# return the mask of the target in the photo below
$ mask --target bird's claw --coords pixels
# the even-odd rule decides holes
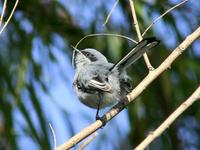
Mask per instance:
[[[106,125],[106,122],[104,118],[103,117],[99,117],[97,114],[96,119],[96,121],[99,120],[102,122],[102,127]]]

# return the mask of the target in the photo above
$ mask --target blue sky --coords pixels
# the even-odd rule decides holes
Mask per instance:
[[[41,79],[48,86],[49,94],[45,93],[37,82],[32,81],[37,92],[37,95],[42,105],[46,116],[54,128],[57,138],[57,144],[59,145],[68,139],[75,133],[79,132],[83,128],[87,126],[95,120],[95,116],[96,110],[87,107],[79,102],[76,95],[73,90],[72,85],[74,74],[74,68],[72,67],[70,58],[65,51],[70,51],[70,43],[66,43],[62,38],[55,34],[53,38],[53,43],[48,47],[43,44],[40,38],[35,38],[33,45],[33,50],[32,54],[35,62],[42,65],[42,75]],[[120,140],[126,137],[130,130],[127,110],[123,110],[122,112],[103,128],[98,131],[99,133],[96,139],[88,146],[88,150],[93,150],[95,146],[98,146],[100,139],[104,139],[101,149],[113,149],[118,146]],[[93,2],[87,1],[92,7],[82,5],[83,1],[76,2],[78,1],[64,0],[60,0],[70,12],[75,19],[74,21],[78,23],[83,29],[88,29],[92,21],[97,15],[95,14],[96,8],[102,6],[102,1]],[[24,133],[22,126],[28,126],[19,110],[16,109],[14,113],[15,119],[15,126],[20,138],[18,142],[22,150],[29,148],[34,149],[39,149],[33,140]],[[156,32],[156,36],[172,50],[178,44],[172,30],[167,26],[163,20],[161,20],[152,27]],[[29,96],[26,90],[22,92],[23,97],[26,102],[28,109],[38,131],[41,131],[38,120],[31,103],[29,100]],[[119,7],[117,7],[113,14],[110,21],[118,26],[119,24],[124,26],[126,21],[123,16]],[[180,19],[177,19],[177,24],[181,24],[180,29],[185,36],[192,32],[187,30],[187,23]],[[29,22],[24,19],[21,24],[27,32],[31,32],[33,28]],[[105,19],[99,16],[99,20],[98,31],[105,31],[104,27],[102,25]],[[57,59],[57,62],[51,61],[48,56],[48,49],[52,52]],[[104,3],[108,10],[110,10],[115,0],[113,0],[108,3]],[[199,43],[194,44],[196,54],[200,56]],[[173,12],[174,17],[181,18],[179,13]],[[160,15],[155,13],[152,19],[154,19]],[[101,110],[101,114],[102,114],[109,109]],[[19,13],[14,16],[21,18]],[[64,110],[65,115],[62,114]],[[76,11],[78,7],[79,11]],[[52,142],[53,144],[53,137]]]

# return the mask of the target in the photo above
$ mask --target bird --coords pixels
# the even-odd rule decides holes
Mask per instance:
[[[105,108],[118,102],[124,98],[132,90],[131,79],[127,73],[127,68],[129,67],[141,57],[142,57],[145,52],[159,44],[159,40],[154,37],[148,37],[150,38],[145,38],[141,41],[137,43],[131,51],[115,64],[108,61],[106,57],[96,49],[88,48],[82,50],[74,49],[74,59],[75,73],[73,83],[73,87],[80,101],[87,106],[91,108],[97,109],[96,114],[96,120],[100,119],[99,114],[99,109]]]

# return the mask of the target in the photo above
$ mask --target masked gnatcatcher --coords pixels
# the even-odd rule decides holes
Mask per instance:
[[[97,109],[96,115],[96,119],[100,118],[98,114],[100,108],[104,108],[121,100],[132,90],[130,81],[130,77],[127,74],[126,69],[137,60],[148,50],[157,45],[160,42],[156,38],[153,37],[144,39],[140,42],[124,57],[117,63],[115,64],[108,62],[107,58],[102,54],[96,50],[88,48],[80,51],[76,49],[74,56],[74,63],[76,71],[73,83],[73,86],[78,97],[81,102],[89,107]]]

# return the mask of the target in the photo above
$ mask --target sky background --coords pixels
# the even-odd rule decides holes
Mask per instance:
[[[47,88],[46,90],[38,80],[33,80],[33,64],[29,64],[25,78],[26,82],[32,84],[40,103],[44,113],[42,114],[54,128],[58,145],[62,144],[68,139],[85,127],[95,121],[96,110],[89,108],[81,103],[78,99],[72,87],[74,72],[75,71],[71,63],[72,53],[72,47],[73,43],[65,40],[62,36],[55,32],[50,38],[51,42],[48,46],[40,36],[36,34],[31,43],[31,55],[34,63],[41,67],[41,75],[39,78]],[[108,26],[102,26],[105,20],[105,16],[111,9],[115,0],[106,1],[104,0],[95,1],[89,0],[84,1],[80,0],[59,0],[58,2],[68,11],[71,16],[74,25],[81,28],[86,35],[92,32],[91,25],[95,23],[95,33],[101,33],[111,31],[117,33],[123,31],[128,36],[136,35],[135,30],[131,30],[135,33],[129,33],[132,27],[129,23],[128,17],[125,14],[123,9],[118,5],[115,9],[109,21]],[[178,26],[178,31],[171,27],[173,26],[166,22],[165,18],[158,21],[152,28],[153,36],[156,36],[160,41],[160,47],[153,50],[154,59],[158,59],[157,64],[168,56],[158,58],[158,51],[163,51],[165,44],[167,52],[171,52],[180,42],[177,38],[185,37],[193,31],[199,23],[198,19],[193,13],[197,14],[200,4],[193,0],[189,0],[187,7],[190,12],[186,11],[174,11],[170,13],[175,19],[174,26]],[[87,150],[100,149],[104,149],[113,150],[118,149],[129,135],[132,130],[141,125],[136,125],[130,119],[130,115],[128,109],[124,109],[118,116],[113,119],[102,129],[98,130],[98,134],[94,141],[87,147]],[[40,149],[40,146],[31,135],[27,136],[29,126],[24,116],[19,107],[14,107],[16,102],[10,102],[14,109],[12,113],[14,117],[14,130],[18,138],[17,142],[21,150],[29,149],[34,150]],[[199,130],[199,124],[198,120],[188,115],[177,123],[183,125],[177,129],[177,137],[189,145],[198,143],[200,140],[197,130]],[[30,117],[39,134],[42,132],[41,123],[37,115],[32,98],[28,89],[24,88],[21,92],[22,101],[25,103]],[[123,54],[114,47],[119,47],[124,44],[117,39],[104,38],[108,44],[107,50],[97,49],[101,52],[108,54],[109,59],[113,64],[123,58],[117,54]],[[20,11],[16,11],[14,15],[14,19],[20,22],[19,27],[23,29],[27,35],[34,33],[36,28],[32,22]],[[161,14],[157,11],[152,12],[151,7],[144,6],[138,12],[142,14],[145,19],[143,24],[147,26]],[[189,50],[189,54],[192,58],[200,60],[200,42],[198,39]],[[140,72],[144,66],[142,58],[130,68],[131,71]],[[139,107],[135,114],[141,121],[147,114],[146,107]],[[9,37],[6,35],[12,32],[12,24],[3,35],[3,40],[9,43]],[[179,78],[175,71],[172,75],[172,82],[179,83]],[[144,135],[148,134],[148,132],[159,125],[161,121],[157,122],[145,131]],[[188,71],[189,78],[197,80],[193,72]],[[168,2],[172,5],[176,4],[181,1],[175,0],[169,0]],[[148,4],[153,6],[157,1],[147,0]],[[188,146],[184,150],[195,150],[195,146]],[[10,54],[3,53],[7,50],[2,48],[0,54],[5,56]],[[53,137],[49,128],[49,134],[51,136],[51,143],[53,148]],[[140,74],[133,74],[132,78],[136,80]],[[193,21],[189,22],[181,16],[184,15]],[[100,114],[103,115],[109,108],[101,110]],[[9,68],[15,68],[18,64],[14,64]],[[144,104],[139,102],[134,104],[139,106]],[[18,39],[17,35],[13,34],[14,39]],[[51,60],[52,54],[56,61]],[[151,12],[151,18],[148,18],[149,12]],[[127,53],[129,49],[123,47]],[[134,44],[128,43],[131,48]],[[126,146],[127,150],[133,148]],[[106,11],[100,11],[103,7]],[[43,15],[40,19],[45,19]],[[180,35],[175,34],[180,31]],[[134,82],[134,87],[138,83]],[[160,100],[157,96],[154,98]],[[141,7],[139,5],[136,10]],[[166,6],[165,10],[169,8]]]

